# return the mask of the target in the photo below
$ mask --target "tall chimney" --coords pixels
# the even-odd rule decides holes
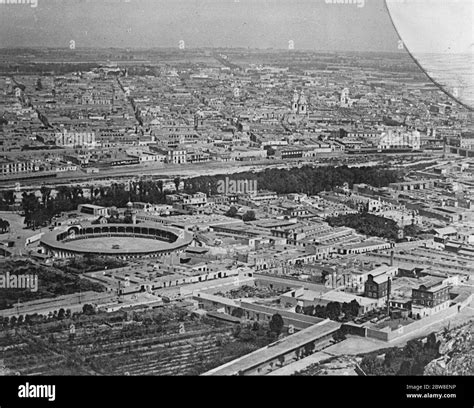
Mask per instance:
[[[392,250],[390,254],[390,266],[393,267],[394,261],[394,251]]]
[[[387,283],[387,315],[390,316],[390,301],[391,283],[391,279],[389,276]]]

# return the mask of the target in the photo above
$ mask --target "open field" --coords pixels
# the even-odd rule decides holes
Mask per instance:
[[[15,244],[13,248],[9,249],[16,254],[25,253],[25,246],[27,238],[49,230],[46,228],[38,229],[34,231],[30,229],[26,229],[26,225],[24,223],[24,217],[14,212],[6,211],[0,211],[0,219],[7,220],[10,224],[10,233],[0,234],[0,240],[5,241],[13,241]]]

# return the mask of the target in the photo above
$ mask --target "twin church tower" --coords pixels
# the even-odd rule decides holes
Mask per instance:
[[[293,97],[292,106],[292,112],[299,115],[305,115],[307,114],[308,106],[307,100],[304,94],[304,90],[299,93],[295,90]]]

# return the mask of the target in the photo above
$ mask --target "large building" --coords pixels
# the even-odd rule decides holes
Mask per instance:
[[[434,314],[449,307],[450,299],[449,293],[451,288],[441,279],[434,278],[419,286],[419,289],[412,289],[412,313],[414,317],[421,318]]]
[[[39,171],[39,166],[31,161],[0,161],[0,175],[4,176],[9,175],[23,173],[27,173]]]
[[[193,234],[179,229],[148,223],[142,223],[137,225],[127,224],[98,224],[94,225],[87,223],[54,230],[43,235],[41,239],[41,245],[49,255],[59,258],[69,258],[81,255],[109,256],[123,259],[146,258],[156,258],[184,251],[193,241]]]
[[[377,299],[382,299],[388,295],[390,283],[389,280],[389,275],[383,274],[376,276],[369,274],[365,283],[365,288],[364,292],[365,296],[370,298]]]

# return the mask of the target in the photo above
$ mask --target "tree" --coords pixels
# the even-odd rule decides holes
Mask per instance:
[[[173,180],[175,187],[177,193],[179,191],[179,187],[181,183],[181,178],[179,177],[177,177]]]
[[[315,344],[313,340],[312,342],[308,343],[304,346],[304,352],[306,356],[312,355],[315,349]]]
[[[412,365],[410,375],[423,375],[424,371],[424,367],[426,366],[429,361],[424,361],[424,359],[416,358]]]
[[[330,226],[335,227],[341,227],[343,226],[353,228],[359,233],[370,236],[375,236],[393,240],[397,240],[399,228],[397,223],[393,220],[389,219],[365,212],[362,213],[341,215],[326,219]]]
[[[90,315],[95,314],[95,310],[93,306],[90,304],[85,304],[83,307],[83,313],[87,315]]]
[[[163,193],[164,184],[162,180],[158,180],[156,183],[157,188],[158,188],[160,193]]]
[[[40,210],[40,205],[38,200],[34,193],[28,193],[24,192],[22,200],[22,207],[25,214],[25,218],[24,223],[29,227],[33,224],[32,215],[36,213],[36,212]]]
[[[51,194],[51,188],[47,187],[48,186],[43,185],[40,190],[42,197],[42,203],[45,208],[46,206]]]
[[[314,315],[315,308],[314,305],[303,306],[303,312],[305,315],[312,316]]]
[[[238,318],[242,318],[244,314],[244,311],[242,310],[243,309],[237,308],[233,310],[231,315]]]
[[[244,222],[254,221],[256,218],[255,212],[251,210],[245,213],[242,218]]]
[[[267,157],[275,156],[276,150],[271,147],[269,147],[265,150],[267,150]]]
[[[404,351],[408,357],[414,358],[419,355],[422,351],[424,346],[422,344],[418,339],[408,340],[406,347],[405,345]]]
[[[433,332],[427,337],[427,341],[425,345],[425,349],[428,350],[434,350],[438,351],[439,347],[439,345],[437,342],[436,338],[436,334]]]
[[[345,334],[340,330],[339,330],[335,332],[333,336],[333,339],[338,342],[345,340],[346,338]]]
[[[407,360],[404,360],[400,366],[400,367],[397,373],[398,376],[409,376],[411,372],[411,361]]]
[[[260,325],[259,323],[255,321],[252,325],[252,330],[255,331],[259,331],[260,329]]]
[[[396,352],[394,349],[389,349],[385,354],[384,364],[388,367],[391,367],[393,362],[395,361],[397,353]]]
[[[332,319],[333,320],[337,320],[339,317],[341,313],[341,306],[339,302],[329,302],[326,308],[328,318]]]
[[[367,356],[365,357],[364,357],[360,365],[360,366],[365,373],[371,375],[376,375],[380,374],[381,369],[382,365],[380,360],[377,357],[373,356]]]
[[[282,332],[284,326],[284,322],[282,317],[281,315],[277,313],[278,314],[274,314],[271,319],[269,324],[270,328],[271,331],[276,333],[279,334]]]
[[[11,205],[15,203],[15,196],[14,191],[10,190],[9,190],[2,193],[2,197],[6,204]]]
[[[359,303],[355,300],[352,300],[349,304],[349,312],[351,316],[356,317],[359,315],[360,307]]]
[[[44,209],[39,209],[30,215],[30,222],[33,227],[33,229],[44,226],[50,223],[52,216],[52,215],[48,210]]]
[[[224,214],[228,217],[234,218],[238,214],[238,210],[234,207],[233,206]]]
[[[346,303],[342,304],[342,311],[345,315],[346,320],[354,319],[353,318],[358,316],[359,314],[359,310],[360,306],[356,300],[352,300],[350,303]]]
[[[83,193],[84,195],[82,188],[79,186],[74,186],[71,191],[72,199],[74,206],[77,207],[77,205],[79,202],[79,196],[83,197]]]
[[[408,225],[404,227],[404,235],[407,236],[416,237],[424,232],[423,231],[419,226],[415,225],[411,224],[413,225]]]
[[[314,316],[325,319],[329,317],[327,309],[327,305],[326,307],[321,305],[315,305],[317,306],[313,306],[313,310],[311,314],[313,316]]]
[[[10,229],[10,225],[8,221],[1,219],[0,220],[0,233],[5,233],[9,231]]]

